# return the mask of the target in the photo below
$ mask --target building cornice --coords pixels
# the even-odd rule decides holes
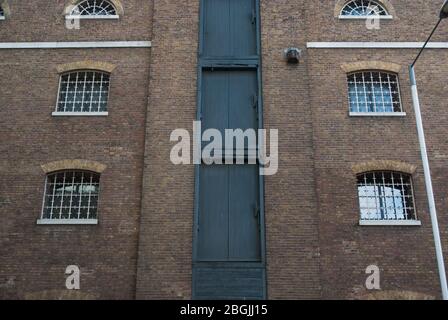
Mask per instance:
[[[307,42],[307,48],[310,49],[419,49],[423,47],[424,43],[422,42]],[[448,49],[448,42],[433,42],[427,44],[427,49]]]
[[[79,42],[0,42],[0,49],[72,49],[95,48],[151,48],[152,44],[151,41],[83,41]]]

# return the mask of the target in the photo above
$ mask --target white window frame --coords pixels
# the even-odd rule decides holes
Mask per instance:
[[[350,117],[406,117],[406,112],[354,112],[350,111],[349,114]]]
[[[388,20],[392,20],[394,17],[391,15],[382,15],[384,16],[379,15],[361,16],[353,16],[343,15],[339,15],[338,19],[339,18],[341,20],[360,20],[373,19]]]
[[[404,111],[402,98],[401,96],[400,79],[398,74],[396,73],[385,70],[373,70],[368,69],[366,70],[361,70],[350,72],[346,74],[347,78],[347,83],[349,110],[349,116],[352,117],[406,117],[406,112]],[[358,111],[353,111],[351,110],[350,89],[348,78],[349,75],[354,75],[360,73],[364,73],[367,72],[372,72],[385,73],[389,75],[393,75],[396,77],[398,94],[400,102],[400,107],[401,111],[393,112],[380,112],[376,111],[372,112]],[[393,105],[393,100],[392,103]]]
[[[83,20],[116,20],[120,19],[120,16],[118,15],[66,15],[65,18],[67,20],[78,20],[76,19]]]
[[[376,221],[360,220],[359,223],[360,226],[422,226],[422,225],[421,221],[417,220],[399,221],[393,221],[395,220],[389,221]]]
[[[43,195],[41,215],[36,222],[37,225],[98,225],[98,210],[100,190],[100,184],[98,187],[98,199],[97,206],[96,219],[52,219],[44,218],[46,201],[47,191],[48,176],[55,173],[48,173],[45,177],[45,182]],[[95,172],[90,172],[93,174],[98,174],[100,178],[99,182],[101,183],[101,175]],[[75,170],[65,170],[68,171],[77,171]]]
[[[66,112],[62,111],[58,111],[59,102],[62,78],[65,74],[69,73],[80,72],[96,72],[110,75],[109,76],[109,83],[107,101],[107,110],[109,110],[110,89],[111,85],[111,74],[107,72],[99,70],[89,70],[81,69],[79,70],[72,70],[65,73],[60,74],[59,79],[56,107],[55,106],[55,111],[51,112],[53,117],[106,117],[109,115],[109,111],[99,112],[100,111],[92,112],[74,112],[70,111]]]

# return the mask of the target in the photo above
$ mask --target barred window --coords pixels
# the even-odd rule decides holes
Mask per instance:
[[[97,212],[99,189],[100,175],[96,173],[85,171],[62,171],[47,175],[46,181],[44,205],[42,213],[42,220],[97,220]]]
[[[401,101],[398,77],[396,74],[379,71],[362,71],[348,74],[348,84],[349,94],[350,112],[355,113],[402,113],[403,111]]]
[[[110,75],[106,73],[97,71],[78,71],[67,73],[62,75],[60,81],[60,87],[56,112],[61,113],[106,113],[108,100]]]
[[[355,17],[361,17],[376,16],[374,15],[381,16],[387,16],[389,15],[385,8],[380,4],[376,1],[368,0],[354,0],[347,3],[343,8],[341,12],[341,16],[346,17],[354,16]]]
[[[414,203],[414,196],[411,176],[403,173],[386,171],[378,171],[365,173],[358,175],[358,192],[361,214],[361,221],[402,221],[417,220]]]
[[[71,11],[70,15],[75,16],[93,16],[97,17],[104,16],[117,16],[117,10],[111,2],[104,0],[84,0],[77,4]]]

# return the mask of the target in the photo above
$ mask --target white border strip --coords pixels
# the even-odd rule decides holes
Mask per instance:
[[[394,220],[388,221],[371,221],[361,220],[359,223],[360,226],[420,226],[422,225],[421,221],[417,220],[400,220],[392,221]]]
[[[0,49],[66,49],[75,48],[73,49],[82,48],[151,48],[151,41],[93,41],[91,42],[0,42]]]
[[[357,16],[343,15],[339,15],[338,19],[343,20],[359,20],[376,19],[380,19],[388,20],[393,19],[393,16],[391,15],[383,15],[365,16]]]
[[[98,19],[99,20],[103,19],[104,20],[110,20],[119,19],[119,15],[67,15],[65,16],[66,20],[94,20]]]
[[[98,220],[96,219],[38,219],[36,223],[38,225],[98,225]]]
[[[350,112],[349,115],[351,117],[405,117],[407,113],[403,112]]]
[[[423,47],[424,43],[422,42],[307,42],[307,48],[314,49],[365,49],[363,48],[372,49],[419,49]],[[433,43],[428,43],[427,48],[438,49],[448,49],[448,42],[431,42]]]
[[[74,117],[78,116],[87,117],[93,117],[104,116],[108,116],[109,113],[107,112],[52,112],[52,116],[57,117],[63,117],[67,116]]]

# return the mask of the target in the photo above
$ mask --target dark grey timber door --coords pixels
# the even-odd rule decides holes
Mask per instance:
[[[220,130],[223,137],[226,129],[258,129],[258,119],[257,109],[254,105],[254,99],[258,94],[257,74],[256,70],[246,69],[229,70],[217,69],[214,70],[205,70],[202,75],[202,82],[203,86],[202,93],[202,129],[207,129],[212,128]]]
[[[205,0],[203,10],[204,35],[203,42],[203,55],[210,57],[230,57],[257,56],[257,46],[256,9],[254,0]]]
[[[259,174],[257,165],[234,165],[218,165],[202,166],[200,174],[200,208],[198,238],[198,257],[199,261],[236,262],[261,262],[260,243],[260,228],[258,184]]]
[[[259,173],[259,165],[250,162],[246,159],[242,164],[228,164],[198,165],[196,169],[195,212],[195,222],[193,256],[193,299],[266,299],[263,178]],[[225,138],[225,129],[262,129],[262,119],[259,30],[259,0],[201,0],[201,15],[199,61],[198,110],[198,119],[202,124],[202,130],[218,129]]]

